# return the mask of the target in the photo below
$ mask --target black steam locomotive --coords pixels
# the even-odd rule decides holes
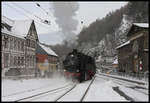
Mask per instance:
[[[96,73],[96,69],[95,60],[91,57],[82,53],[77,51],[78,50],[74,49],[73,52],[72,52],[68,54],[63,62],[65,73],[66,76],[69,77],[75,78],[80,82],[92,79],[92,78],[95,74]]]

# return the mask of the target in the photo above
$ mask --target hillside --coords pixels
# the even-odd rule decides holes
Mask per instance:
[[[126,35],[130,27],[133,22],[148,22],[148,2],[129,2],[127,5],[119,9],[114,12],[111,12],[105,17],[100,20],[97,20],[94,22],[88,27],[83,29],[78,36],[79,37],[78,40],[79,43],[78,48],[82,49],[84,52],[89,53],[89,51],[92,52],[92,56],[101,55],[103,51],[104,56],[105,55],[113,55],[116,53],[115,48],[117,46],[125,42],[126,42]]]
[[[55,50],[58,55],[62,57],[63,56],[67,54],[73,48],[77,48],[80,50],[82,50],[82,52],[89,53],[93,56],[97,56],[102,54],[105,55],[113,55],[116,53],[115,48],[117,46],[125,42],[126,40],[126,35],[133,21],[134,22],[144,23],[148,22],[148,2],[142,2],[137,1],[135,2],[128,2],[128,4],[121,8],[113,12],[108,13],[105,17],[101,19],[97,19],[95,22],[91,23],[88,27],[84,27],[80,33],[78,35],[78,41],[77,39],[78,44],[77,47],[73,45],[68,47],[67,45],[71,45],[68,43],[70,42],[64,41],[64,43],[60,45],[51,46],[53,50]]]

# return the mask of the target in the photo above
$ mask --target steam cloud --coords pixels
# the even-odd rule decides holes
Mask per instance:
[[[76,42],[77,38],[77,37],[74,32],[77,28],[78,22],[74,17],[76,16],[76,12],[79,8],[79,4],[76,2],[54,2],[52,6],[53,10],[53,14],[56,18],[56,20],[55,20],[59,27],[61,32],[63,33],[63,38],[67,41],[72,44],[73,43],[78,43]]]

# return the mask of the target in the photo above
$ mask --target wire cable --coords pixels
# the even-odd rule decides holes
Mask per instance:
[[[31,12],[27,10],[15,3],[16,4],[12,3],[13,5],[17,6],[17,7],[22,9],[28,13],[32,14],[32,15],[41,20],[43,20],[41,18],[36,15],[35,15]]]
[[[19,11],[15,8],[12,6],[8,4],[4,4],[10,7],[11,8],[12,8],[20,14],[20,13],[28,18],[33,20],[37,23],[39,24],[43,27],[44,26],[47,28],[49,27],[47,27],[43,24],[42,26],[41,24],[43,23],[40,23],[28,16],[26,14]]]

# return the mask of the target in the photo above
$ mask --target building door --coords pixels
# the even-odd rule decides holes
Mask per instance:
[[[132,50],[134,58],[133,57],[133,62],[134,72],[138,72],[138,68],[139,62],[138,64],[139,59],[139,55],[138,57],[139,51],[139,45],[137,40],[136,39],[133,43]]]
[[[138,62],[138,58],[137,58],[133,60],[134,64],[133,63],[134,67],[134,72],[138,72],[138,66],[139,66]]]

